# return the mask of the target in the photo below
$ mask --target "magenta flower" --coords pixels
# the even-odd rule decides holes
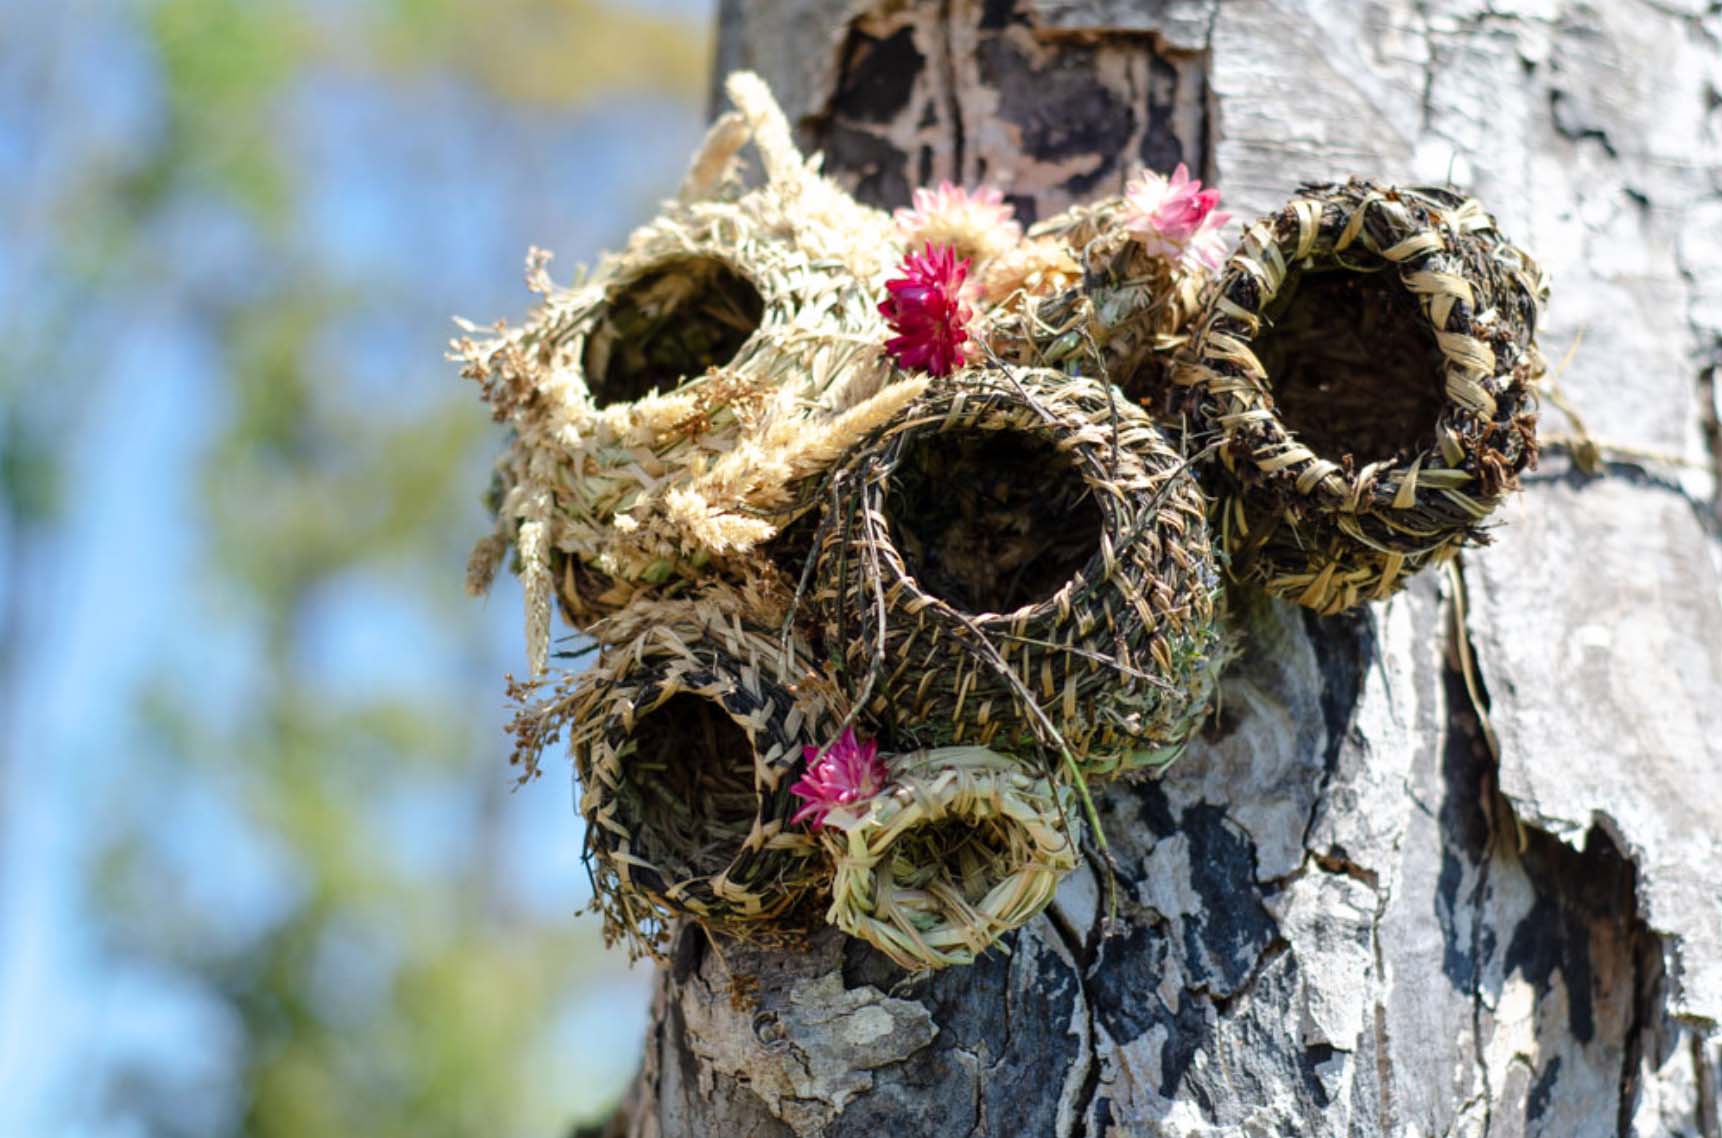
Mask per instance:
[[[1221,196],[1219,189],[1202,189],[1201,181],[1190,179],[1186,166],[1180,162],[1170,178],[1145,170],[1125,191],[1129,207],[1124,227],[1138,236],[1150,253],[1175,263],[1186,257],[1208,267],[1217,267],[1225,250],[1217,232],[1232,216],[1216,209]]]
[[[902,368],[924,370],[934,376],[944,376],[965,362],[962,344],[968,338],[965,326],[973,313],[963,299],[964,284],[969,267],[968,260],[958,260],[952,247],[927,244],[925,254],[908,253],[900,269],[904,276],[886,282],[888,297],[878,308],[896,334],[884,346]]]
[[[793,815],[792,825],[809,819],[814,829],[820,828],[828,814],[837,807],[867,800],[883,790],[888,777],[884,761],[878,756],[876,741],[860,742],[851,726],[819,758],[819,747],[809,745],[803,748],[808,765],[803,777],[790,788],[805,804]]]

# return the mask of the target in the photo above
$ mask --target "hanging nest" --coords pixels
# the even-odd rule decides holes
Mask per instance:
[[[971,743],[1012,752],[1039,745],[1069,754],[1089,776],[1160,766],[1173,758],[1208,707],[1222,653],[1216,617],[1218,583],[1197,482],[1144,413],[1106,386],[1045,371],[964,372],[938,385],[852,452],[834,472],[812,573],[812,595],[829,651],[844,655],[845,683],[892,742],[905,747]]]
[[[525,326],[457,339],[454,352],[514,437],[498,464],[498,530],[476,550],[472,580],[483,585],[509,545],[519,549],[530,605],[547,615],[552,591],[568,622],[581,629],[644,594],[663,595],[723,571],[777,533],[795,499],[784,487],[812,473],[915,392],[894,390],[877,299],[898,255],[890,217],[856,203],[796,152],[781,112],[756,76],[731,78],[728,89],[738,108],[714,125],[677,198],[572,289],[552,287],[539,252],[529,263],[529,283],[545,300]],[[762,161],[764,184],[743,188],[737,154],[751,140]],[[534,636],[534,664],[542,665],[543,639]],[[548,616],[529,616],[529,627],[547,626]]]
[[[515,722],[518,756],[530,772],[538,753],[568,725],[595,892],[609,935],[655,955],[667,945],[668,922],[682,915],[729,934],[755,940],[782,937],[798,925],[793,911],[821,882],[823,871],[815,842],[804,830],[788,826],[798,802],[790,791],[807,745],[826,742],[835,719],[837,693],[809,667],[807,651],[737,614],[755,607],[750,600],[720,589],[680,602],[639,602],[621,619],[600,625],[600,633],[619,636],[588,671],[524,710]]]
[[[1277,212],[1251,226],[1214,289],[1173,372],[1174,400],[1196,429],[1219,436],[1220,529],[1233,574],[1324,613],[1334,613],[1401,588],[1410,574],[1485,538],[1481,525],[1537,457],[1535,381],[1544,365],[1533,339],[1546,279],[1527,253],[1507,241],[1478,202],[1444,189],[1402,189],[1356,180],[1346,184],[1310,185]]]
[[[833,880],[829,922],[868,942],[908,970],[927,970],[971,962],[1005,933],[1022,925],[1048,905],[1061,879],[1077,865],[1077,845],[1069,829],[1075,818],[1073,794],[1025,770],[1017,761],[979,747],[950,747],[896,756],[888,760],[892,780],[883,792],[861,804],[839,808],[827,816],[819,833],[832,862]]]

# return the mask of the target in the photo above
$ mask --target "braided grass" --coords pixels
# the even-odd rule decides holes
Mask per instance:
[[[1529,255],[1508,241],[1477,202],[1445,189],[1401,189],[1356,179],[1345,184],[1311,185],[1275,213],[1250,226],[1225,268],[1171,374],[1191,423],[1221,438],[1217,526],[1233,574],[1326,614],[1396,592],[1416,570],[1487,538],[1481,526],[1537,458],[1535,379],[1544,368],[1534,332],[1547,281]]]
[[[728,598],[642,603],[629,614],[638,634],[607,649],[565,700],[595,893],[609,933],[652,955],[663,949],[671,919],[687,916],[714,930],[753,940],[781,937],[796,925],[790,912],[819,885],[822,871],[813,837],[788,824],[798,802],[789,790],[807,745],[825,742],[835,720],[836,694],[808,669],[806,651],[794,643],[786,654],[779,636],[742,621]]]
[[[540,253],[530,262],[529,281],[544,301],[522,327],[470,331],[453,346],[499,419],[512,427],[512,442],[497,464],[498,531],[479,545],[471,579],[482,585],[511,544],[522,553],[535,672],[541,668],[552,597],[572,625],[583,629],[635,599],[704,580],[775,533],[780,522],[769,515],[797,448],[783,437],[804,422],[812,435],[881,392],[893,377],[880,346],[888,333],[876,302],[897,255],[891,218],[856,202],[796,153],[783,115],[756,76],[737,75],[728,84],[738,108],[715,123],[677,198],[570,289],[551,286]],[[765,181],[745,189],[737,173],[738,151],[750,140],[761,157]]]
[[[1217,578],[1197,482],[1146,415],[1100,384],[1042,371],[964,373],[936,386],[857,447],[834,472],[812,574],[812,596],[829,652],[841,656],[849,688],[891,740],[921,746],[972,744],[1014,753],[1038,746],[1070,750],[1087,777],[1161,766],[1173,759],[1208,707],[1222,653],[1216,618]]]
[[[1076,865],[1077,846],[1064,821],[1074,817],[1074,794],[1025,770],[1019,761],[979,747],[949,747],[895,756],[887,760],[892,780],[883,792],[861,804],[832,811],[819,833],[832,863],[832,898],[827,920],[847,933],[867,941],[903,968],[920,971],[970,963],[1009,930],[1019,927],[1048,905],[1059,883]]]

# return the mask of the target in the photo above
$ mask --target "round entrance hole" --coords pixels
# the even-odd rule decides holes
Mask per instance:
[[[618,793],[623,813],[631,817],[637,857],[653,865],[671,881],[714,875],[729,865],[751,830],[759,806],[753,783],[754,756],[748,736],[719,706],[695,694],[682,691],[637,719],[630,737],[634,752],[626,758]]]
[[[731,361],[763,320],[764,298],[756,286],[727,262],[715,257],[686,257],[657,266],[621,289],[610,301],[599,325],[590,333],[583,362],[593,395],[599,406],[636,400],[650,394],[667,392]]]
[[[1007,613],[1048,600],[1085,567],[1098,550],[1104,520],[1097,501],[1072,459],[1038,437],[1020,431],[969,429],[927,435],[912,441],[898,462],[887,498],[892,538],[908,572],[925,591],[966,613]]]
[[[1434,444],[1436,426],[1444,405],[1444,358],[1418,301],[1393,272],[1362,273],[1332,270],[1306,272],[1287,281],[1254,350],[1264,368],[1281,420],[1297,439],[1323,458],[1338,462],[1351,455],[1357,465],[1384,460],[1404,461]]]

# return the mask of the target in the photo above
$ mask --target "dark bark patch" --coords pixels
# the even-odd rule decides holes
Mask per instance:
[[[1136,115],[1131,106],[1096,77],[1094,47],[1061,44],[1049,63],[1038,66],[1004,37],[983,39],[977,55],[983,82],[999,94],[998,116],[1019,128],[1022,151],[1047,164],[1075,157],[1098,158],[1095,169],[1065,180],[1064,187],[1073,194],[1086,194],[1116,174],[1119,160],[1136,128]]]
[[[1537,1078],[1531,1089],[1527,1099],[1525,1110],[1525,1120],[1527,1127],[1541,1119],[1547,1112],[1552,1103],[1555,1086],[1558,1079],[1562,1063],[1562,1057],[1558,1055],[1552,1058]]]
[[[1087,985],[1095,1016],[1111,1037],[1121,1046],[1140,1038],[1156,1025],[1169,1022],[1171,1014],[1161,999],[1153,994],[1165,970],[1170,946],[1162,927],[1136,924],[1127,932],[1100,942],[1098,961],[1090,972]]]
[[[1223,807],[1201,804],[1184,811],[1182,828],[1189,844],[1191,882],[1204,905],[1201,912],[1184,918],[1185,964],[1194,983],[1205,984],[1215,996],[1230,996],[1246,981],[1277,934],[1277,926],[1261,903],[1256,883],[1253,847],[1246,836],[1228,823]]]
[[[1441,805],[1442,858],[1433,905],[1443,939],[1443,973],[1455,989],[1475,996],[1479,964],[1478,949],[1492,950],[1493,944],[1474,943],[1472,930],[1480,914],[1468,922],[1457,918],[1462,907],[1475,906],[1485,882],[1490,840],[1489,823],[1480,804],[1480,796],[1489,792],[1492,763],[1471,705],[1462,674],[1455,666],[1445,670],[1442,682],[1455,725],[1446,734],[1442,760],[1443,798]],[[1463,893],[1468,867],[1479,876],[1469,893]],[[1484,925],[1481,936],[1490,936],[1490,926]]]
[[[1322,677],[1320,704],[1327,733],[1326,764],[1329,771],[1336,765],[1341,748],[1350,728],[1361,693],[1366,669],[1376,657],[1377,640],[1368,610],[1357,610],[1331,617],[1323,617],[1306,608],[1301,615]]]
[[[1443,973],[1456,990],[1472,992],[1476,981],[1476,960],[1469,943],[1455,934],[1460,925],[1457,914],[1460,904],[1459,892],[1464,878],[1464,865],[1451,848],[1442,850],[1441,868],[1437,879],[1436,914],[1440,927],[1444,930]]]
[[[886,208],[909,204],[910,188],[906,175],[907,157],[887,140],[858,129],[834,123],[825,133],[823,145],[831,169],[845,172],[856,179],[853,190],[857,198],[869,204]]]
[[[926,59],[914,42],[913,27],[905,27],[882,39],[851,29],[844,51],[842,68],[832,107],[835,112],[854,121],[886,125],[895,120],[908,106]]]
[[[1168,1022],[1169,1032],[1161,1052],[1161,1083],[1157,1089],[1162,1097],[1172,1099],[1190,1070],[1197,1054],[1211,1050],[1213,1028],[1209,1018],[1209,1005],[1191,993],[1183,1000],[1177,1012],[1172,1014]],[[1213,1102],[1206,1088],[1196,1083],[1190,1088],[1204,1114],[1211,1117],[1213,1113]]]
[[[1071,1029],[1077,1006],[1079,985],[1070,965],[1054,952],[1044,949],[1023,956],[1023,963],[1014,970],[1003,1052],[994,1057],[1013,1075],[1006,1079],[986,1079],[982,1088],[990,1133],[1002,1135],[1035,1135],[1056,1133],[1058,1092],[1079,1055],[1079,1040]]]
[[[1021,18],[1015,10],[1015,0],[984,0],[979,25],[982,30],[1002,30],[1014,22],[1021,22]]]
[[[914,1113],[917,1133],[969,1135],[985,1117],[987,1134],[1050,1134],[1056,1129],[1057,1095],[1041,1092],[1061,1085],[1079,1052],[1078,1040],[1070,1030],[1080,989],[1070,966],[1058,955],[1019,931],[1006,939],[1010,954],[993,950],[968,967],[936,973],[910,994],[899,990],[906,974],[878,953],[855,941],[845,949],[844,979],[849,986],[865,983],[922,1001],[940,1029],[931,1044],[903,1062],[875,1072],[874,1091],[855,1100],[826,1132],[831,1137],[875,1135]],[[1012,1072],[1010,1080],[992,1080],[987,1073],[995,1067]],[[966,1084],[976,1087],[973,1095],[949,1091]]]
[[[1163,784],[1158,781],[1145,781],[1132,788],[1139,805],[1139,819],[1156,838],[1167,838],[1177,831],[1178,823],[1173,813]]]
[[[1175,1011],[1156,993],[1172,953],[1171,943],[1161,926],[1137,925],[1127,933],[1102,942],[1099,960],[1088,976],[1087,989],[1096,1020],[1120,1046],[1126,1046],[1158,1028],[1162,1030],[1160,1096],[1174,1098],[1198,1054],[1213,1050],[1215,1022],[1212,1004],[1198,993],[1185,992]],[[1202,1087],[1190,1087],[1191,1092],[1204,1101],[1207,1095]]]
[[[1330,1098],[1316,1070],[1319,1066],[1330,1061],[1337,1052],[1330,1044],[1318,1043],[1305,1048],[1300,1055],[1300,1069],[1306,1090],[1317,1107],[1325,1110],[1330,1104]]]
[[[824,1138],[877,1138],[881,1135],[914,1133],[932,1136],[964,1136],[980,1133],[979,1099],[965,1089],[985,1074],[964,1063],[954,1048],[924,1048],[900,1064],[876,1072],[874,1089],[850,1101],[840,1115],[821,1133]],[[912,1118],[912,1130],[904,1125]]]
[[[1569,1027],[1575,1039],[1586,1045],[1596,1036],[1596,971],[1592,940],[1595,929],[1625,928],[1636,919],[1635,869],[1600,829],[1590,829],[1584,849],[1576,855],[1552,835],[1530,831],[1523,860],[1525,871],[1537,888],[1538,901],[1513,930],[1505,950],[1504,968],[1508,975],[1518,970],[1542,997],[1558,971],[1566,989]]]
[[[1168,173],[1184,160],[1184,148],[1173,127],[1173,114],[1180,77],[1177,69],[1157,55],[1150,56],[1147,110],[1147,127],[1139,148],[1140,159],[1147,168]]]

